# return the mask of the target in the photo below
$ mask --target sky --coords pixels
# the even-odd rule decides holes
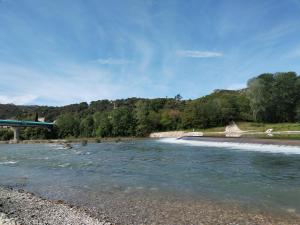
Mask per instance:
[[[266,72],[277,72],[294,71],[300,74],[300,0],[254,0],[248,1],[238,0],[32,0],[0,0],[0,103],[51,105],[55,106],[104,99],[117,99],[131,97],[173,97],[178,93],[185,99],[194,99],[208,94],[217,89],[237,89],[244,88],[250,78]]]

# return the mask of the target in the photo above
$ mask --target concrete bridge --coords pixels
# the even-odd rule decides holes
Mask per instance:
[[[52,129],[54,124],[52,123],[43,122],[35,121],[27,121],[9,120],[0,120],[0,127],[8,127],[12,129],[14,133],[14,138],[13,140],[16,144],[19,140],[20,127],[40,127],[50,129]]]

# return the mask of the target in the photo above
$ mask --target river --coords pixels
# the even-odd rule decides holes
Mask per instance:
[[[240,207],[243,212],[258,213],[265,213],[269,215],[298,216],[300,212],[300,147],[276,146],[267,145],[207,142],[185,141],[180,141],[173,139],[163,139],[159,140],[147,139],[121,142],[91,143],[85,146],[74,143],[72,149],[66,149],[60,144],[22,144],[10,145],[0,144],[0,185],[24,189],[46,198],[53,199],[62,199],[66,202],[88,208],[94,216],[114,218],[116,222],[125,223],[144,222],[151,221],[155,223],[155,218],[163,219],[173,217],[184,218],[190,222],[198,220],[193,214],[198,215],[192,211],[204,202],[210,207],[215,203],[228,208],[226,204]],[[176,211],[184,213],[184,215],[176,215]],[[191,211],[191,216],[182,209]]]

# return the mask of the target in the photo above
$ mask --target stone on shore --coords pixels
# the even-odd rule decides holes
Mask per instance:
[[[43,225],[41,224],[55,225],[111,225],[111,223],[106,221],[101,221],[88,215],[84,210],[77,208],[72,207],[59,201],[56,202],[43,199],[29,193],[12,190],[0,187],[0,225]]]

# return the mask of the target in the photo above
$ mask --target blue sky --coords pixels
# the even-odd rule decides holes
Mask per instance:
[[[0,0],[0,103],[61,105],[85,101],[134,97],[172,97],[179,93],[186,99],[199,97],[210,93],[215,89],[236,89],[245,87],[248,79],[265,72],[291,71],[300,72],[300,0],[269,1],[265,0],[223,0],[104,0]]]

